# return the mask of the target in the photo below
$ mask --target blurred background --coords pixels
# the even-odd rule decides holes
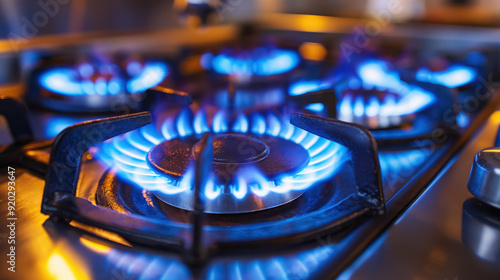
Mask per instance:
[[[30,51],[54,48],[54,45],[81,50],[92,45],[92,49],[106,49],[106,51],[126,51],[146,49],[150,52],[154,49],[161,49],[165,51],[176,44],[185,45],[204,36],[208,39],[219,36],[229,36],[229,30],[213,32],[208,31],[207,26],[245,26],[251,24],[271,24],[280,29],[290,28],[316,32],[345,33],[352,32],[353,26],[363,25],[363,20],[375,19],[381,28],[390,30],[391,24],[433,24],[467,26],[477,26],[495,28],[500,25],[500,2],[491,0],[398,0],[394,1],[374,0],[341,0],[335,1],[313,0],[163,0],[111,0],[107,1],[89,0],[0,0],[0,85],[19,82],[23,75],[22,69],[31,62]],[[325,22],[322,17],[284,20],[282,14],[293,14],[327,16],[330,20]]]
[[[8,38],[10,34],[21,34],[26,31],[32,35],[29,29],[37,29],[35,36],[76,32],[115,31],[146,29],[155,29],[183,25],[178,16],[190,4],[199,5],[205,3],[215,9],[219,18],[212,18],[211,23],[218,21],[229,22],[238,22],[247,21],[260,16],[264,13],[284,13],[307,14],[346,17],[373,17],[373,12],[387,9],[389,5],[398,6],[398,13],[390,20],[397,21],[432,22],[495,26],[499,25],[500,2],[492,0],[401,0],[392,1],[376,0],[341,0],[333,1],[311,0],[257,0],[253,1],[241,0],[151,0],[144,1],[120,0],[99,1],[95,0],[41,0],[37,1],[23,0],[0,0],[0,38]]]

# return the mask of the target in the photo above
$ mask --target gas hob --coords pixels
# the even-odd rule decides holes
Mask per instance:
[[[467,225],[487,217],[499,218],[493,214],[477,214],[480,202],[467,200],[467,177],[473,153],[494,144],[487,140],[498,126],[497,110],[500,100],[488,71],[497,63],[489,45],[460,51],[432,51],[436,57],[429,58],[423,49],[389,58],[383,49],[368,50],[349,61],[341,57],[331,58],[339,46],[327,48],[321,38],[309,43],[280,37],[271,44],[260,39],[246,45],[231,43],[216,47],[186,50],[182,57],[119,56],[103,61],[93,57],[56,64],[46,59],[30,71],[26,93],[0,99],[0,108],[9,136],[0,156],[5,175],[1,178],[2,213],[12,225],[2,238],[2,243],[9,246],[3,274],[6,278],[105,279],[290,279],[365,278],[372,274],[403,277],[422,274],[435,264],[438,268],[430,277],[459,278],[463,275],[483,275],[491,278],[499,272],[498,260],[475,249],[461,220],[460,205],[477,220],[467,220]],[[416,219],[422,231],[450,218],[449,235],[437,230],[418,236],[413,230]],[[399,243],[418,252],[413,258],[399,251]],[[384,270],[396,260],[412,269]],[[453,275],[454,264],[475,263]],[[417,248],[416,240],[429,240],[431,248]],[[310,57],[320,51],[327,52],[323,58]],[[448,249],[461,256],[448,259]],[[461,175],[448,180],[451,171]],[[16,273],[9,272],[8,267],[15,267]]]

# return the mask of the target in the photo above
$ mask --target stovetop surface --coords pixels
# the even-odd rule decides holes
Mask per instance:
[[[499,266],[487,264],[466,248],[461,239],[463,228],[462,217],[464,201],[471,197],[465,187],[473,156],[481,148],[492,146],[491,140],[497,129],[500,113],[494,113],[472,140],[468,139],[500,103],[497,93],[479,114],[473,114],[470,125],[461,129],[462,135],[450,135],[444,143],[425,141],[418,148],[380,147],[383,188],[386,205],[386,213],[380,216],[363,218],[335,233],[315,238],[312,242],[249,254],[245,251],[235,256],[223,255],[212,258],[203,266],[189,266],[183,260],[182,256],[128,241],[116,234],[84,225],[74,221],[69,224],[48,217],[40,212],[43,191],[45,184],[44,176],[15,164],[2,167],[6,175],[9,167],[15,167],[16,187],[16,274],[7,273],[7,263],[2,264],[2,279],[29,279],[35,277],[42,279],[323,279],[335,277],[361,279],[371,278],[375,275],[391,278],[408,278],[417,276],[434,279],[467,279],[473,276],[495,279],[499,272]],[[36,139],[52,138],[68,125],[95,118],[91,116],[68,115],[34,109],[30,114]],[[90,152],[83,156],[76,196],[96,204],[96,192],[101,179],[109,167],[103,166]],[[3,217],[7,217],[6,201],[9,178],[0,173],[0,212]],[[2,230],[2,248],[7,234]],[[140,190],[144,197],[149,197],[146,190]],[[263,211],[263,216],[275,213]],[[468,141],[466,148],[459,150]]]
[[[263,276],[279,279],[294,279],[321,278],[335,270],[329,264],[336,263],[337,253],[352,240],[348,233],[362,231],[363,227],[354,227],[337,234],[318,238],[315,246],[295,247],[278,252],[246,257],[213,259],[204,267],[197,269],[189,268],[177,256],[162,251],[133,244],[114,234],[89,228],[84,225],[72,222],[69,226],[53,221],[40,213],[40,205],[44,184],[42,177],[13,164],[16,169],[16,214],[18,218],[16,239],[18,259],[15,279],[30,277],[36,274],[42,278],[75,277],[79,279],[153,279],[160,277],[182,279],[200,278],[205,279],[216,279],[253,276],[247,279],[268,279]],[[443,246],[442,242],[429,243],[443,234],[441,222],[445,221],[446,232],[456,238],[460,231],[459,213],[463,199],[469,197],[465,184],[472,156],[481,147],[491,146],[491,139],[494,132],[498,113],[488,120],[487,125],[472,143],[459,156],[449,163],[444,171],[416,203],[375,242],[361,256],[341,277],[354,276],[362,279],[375,272],[380,274],[397,261],[417,266],[419,257],[423,264],[421,268],[407,269],[402,265],[400,270],[391,270],[398,276],[404,277],[417,274],[427,269],[425,258],[442,258],[451,252],[460,254],[456,262],[452,258],[443,268],[444,273],[451,273],[457,264],[463,265],[470,261],[468,268],[462,271],[467,275],[478,269],[488,277],[499,268],[485,266],[459,243],[436,252],[417,244],[432,244]],[[420,171],[430,157],[438,157],[451,146],[445,145],[429,147],[425,157],[420,157],[421,164],[408,163],[408,158],[396,162],[395,170],[389,169],[384,178],[384,193],[389,204],[394,194]],[[77,195],[95,203],[95,189],[105,169],[90,154],[86,154],[82,166]],[[2,197],[6,197],[7,178],[2,176],[1,187]],[[420,234],[414,228],[416,222],[412,219],[423,220],[420,228],[425,232]],[[438,192],[440,187],[457,188],[451,191],[430,195],[431,192]],[[392,151],[384,153],[397,158],[402,154]],[[408,232],[401,233],[398,229],[408,224]],[[432,211],[432,206],[451,207]],[[431,195],[431,204],[421,205]],[[5,207],[1,209],[3,217],[7,216]],[[385,250],[385,246],[391,250],[389,255]],[[462,269],[455,274],[460,278]],[[433,228],[435,222],[440,228]],[[381,266],[381,260],[388,262]],[[450,171],[459,168],[459,172]],[[378,236],[374,231],[372,237]],[[409,253],[412,259],[407,259]],[[382,222],[378,226],[384,227]]]
[[[340,275],[339,279],[368,279],[375,275],[380,278],[387,279],[405,279],[409,278],[428,279],[497,279],[500,274],[500,267],[497,258],[488,254],[488,247],[497,245],[494,233],[474,236],[482,246],[475,252],[466,233],[469,229],[473,231],[485,225],[476,217],[478,223],[473,223],[466,219],[467,213],[474,210],[474,205],[481,205],[470,193],[467,188],[467,182],[473,158],[478,151],[494,146],[500,122],[500,111],[495,111],[470,141],[448,164],[416,201],[378,238],[366,250],[344,273]],[[500,217],[483,213],[483,215],[497,221]]]

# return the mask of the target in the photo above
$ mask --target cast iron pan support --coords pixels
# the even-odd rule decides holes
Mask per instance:
[[[62,131],[56,138],[53,145],[50,158],[48,170],[46,176],[46,184],[44,190],[42,205],[42,213],[51,215],[56,213],[57,208],[53,206],[58,200],[68,195],[75,196],[81,157],[83,153],[91,147],[103,141],[143,126],[151,122],[151,117],[149,113],[145,112],[85,122],[71,126]]]
[[[371,134],[367,129],[360,125],[340,121],[301,113],[292,113],[290,122],[291,124],[323,138],[336,142],[346,147],[350,152],[352,156],[352,160],[358,195],[364,198],[367,202],[373,206],[371,209],[376,214],[383,214],[385,210],[383,191],[382,187],[380,165],[378,155],[377,143]]]
[[[196,154],[195,159],[194,195],[193,200],[192,222],[193,226],[192,233],[192,241],[190,253],[187,257],[187,260],[192,264],[203,264],[207,257],[207,252],[202,248],[205,248],[203,241],[204,206],[204,202],[202,194],[202,191],[206,185],[211,167],[213,148],[211,134],[205,133],[200,141],[195,145],[198,145],[200,149],[200,153]]]
[[[0,97],[0,115],[4,116],[6,120],[12,137],[14,141],[11,145],[0,147],[1,152],[0,159],[0,165],[6,164],[17,159],[17,158],[21,152],[23,145],[27,144],[33,140],[33,135],[29,120],[27,108],[20,102],[11,98]]]
[[[161,102],[165,102],[168,104],[178,106],[189,106],[193,101],[192,97],[188,93],[172,89],[159,86],[157,86],[146,90],[144,93],[144,99],[142,100],[140,109],[144,111],[149,111],[153,106]]]
[[[166,248],[183,253],[185,246],[180,231],[145,218],[135,215],[127,215],[105,208],[96,206],[86,199],[76,197],[76,191],[81,155],[91,146],[110,138],[141,127],[151,122],[151,117],[148,112],[139,113],[109,118],[86,122],[69,127],[62,131],[54,141],[43,195],[41,212],[50,216],[53,220],[67,222],[72,220],[109,231],[114,232],[131,241],[158,248]],[[166,235],[174,237],[167,240],[162,236]]]
[[[312,91],[301,95],[293,96],[288,96],[289,100],[301,106],[314,103],[323,103],[327,111],[327,116],[329,117],[336,118],[337,114],[337,99],[336,94],[333,89],[321,89],[323,90]]]
[[[33,140],[33,135],[30,124],[28,116],[28,112],[25,106],[21,103],[11,98],[0,97],[0,114],[4,116],[8,122],[9,128],[15,143],[23,144],[29,142]]]
[[[449,130],[450,133],[458,131],[458,126],[456,121],[457,115],[460,110],[457,99],[450,88],[442,85],[429,83],[430,82],[423,82],[414,80],[412,84],[420,87],[432,93],[434,93],[439,100],[438,100],[436,109],[429,112],[434,119],[438,122],[438,124]]]

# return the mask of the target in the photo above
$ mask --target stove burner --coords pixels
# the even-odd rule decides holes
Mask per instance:
[[[380,81],[379,78],[384,77],[380,72],[381,69],[374,65],[362,65],[368,69],[361,68],[366,80],[352,78],[334,86],[338,95],[337,110],[338,113],[337,118],[344,121],[358,123],[363,125],[371,129],[381,129],[400,126],[411,121],[412,115],[425,109],[434,103],[436,99],[433,94],[418,87],[410,85],[399,80],[395,80],[390,76],[385,76],[386,83]],[[300,81],[292,84],[289,90],[289,95],[296,96],[331,87],[327,82],[316,80],[310,80],[308,81]],[[313,103],[305,106],[306,109],[316,112],[322,112],[328,104],[318,103]]]
[[[107,67],[101,67],[100,73],[96,73],[93,67],[89,64],[83,64],[75,69],[67,67],[59,67],[51,69],[41,74],[39,81],[42,87],[54,93],[67,96],[100,96],[117,95],[121,93],[139,93],[157,85],[164,80],[168,73],[168,68],[164,63],[158,62],[151,62],[147,63],[142,67],[136,63],[130,63],[127,68],[128,73],[132,78],[126,80],[118,73],[114,72],[121,72],[112,70],[118,66],[107,65]]]
[[[382,129],[392,127],[397,127],[409,123],[414,119],[413,115],[429,106],[435,99],[431,94],[418,88],[409,86],[402,88],[397,92],[390,89],[382,89],[372,88],[368,85],[364,85],[364,88],[359,87],[359,82],[349,82],[350,88],[342,92],[342,96],[338,110],[339,114],[338,118],[343,121],[359,123],[371,129]]]
[[[228,112],[220,110],[214,114],[206,107],[194,113],[187,107],[174,117],[169,116],[162,124],[159,132],[154,125],[149,125],[137,130],[105,142],[96,156],[114,168],[119,177],[152,192],[163,201],[183,209],[192,209],[192,189],[194,177],[194,168],[190,163],[201,133],[214,132],[214,155],[211,175],[203,193],[205,200],[205,213],[231,213],[250,212],[275,207],[295,199],[311,186],[332,176],[347,157],[345,147],[295,127],[270,112],[254,113],[249,116],[241,114],[230,125]]]
[[[300,60],[299,56],[295,51],[282,49],[258,47],[252,50],[244,50],[226,49],[214,56],[210,53],[203,54],[201,62],[205,69],[211,69],[220,74],[240,77],[263,76],[279,75],[287,72],[293,69],[299,64]]]
[[[282,138],[270,136],[263,137],[232,133],[226,134],[215,135],[213,139],[213,170],[219,179],[217,183],[234,183],[234,177],[240,168],[253,165],[260,170],[265,177],[271,180],[279,179],[280,176],[294,174],[298,172],[306,166],[309,160],[309,156],[306,150],[301,146],[291,141]],[[187,170],[196,153],[198,153],[197,144],[199,137],[188,137],[186,138],[177,138],[163,142],[152,148],[149,152],[147,157],[148,165],[157,172],[163,175],[170,177],[174,180],[178,180]]]
[[[475,80],[477,76],[477,71],[472,68],[462,65],[456,64],[448,66],[448,68],[442,71],[432,71],[427,68],[422,68],[417,71],[416,76],[416,80],[423,82],[428,82],[445,86],[451,88],[455,88],[463,86],[468,84]]]
[[[206,162],[212,154],[212,136],[205,132],[200,143],[200,151],[195,160],[195,199],[191,201],[196,211],[176,210],[152,196],[150,192],[127,182],[115,175],[119,168],[110,168],[102,176],[95,193],[95,204],[85,197],[77,197],[78,189],[79,168],[84,151],[100,142],[120,134],[116,139],[130,138],[129,144],[145,151],[143,161],[149,149],[137,140],[141,137],[162,143],[152,131],[122,134],[138,127],[148,128],[144,125],[151,122],[151,116],[145,112],[82,123],[66,129],[55,139],[49,166],[64,167],[66,172],[60,173],[58,168],[47,168],[46,181],[42,203],[42,213],[50,215],[54,221],[77,222],[117,234],[128,241],[184,255],[184,261],[194,265],[205,264],[210,256],[246,251],[265,250],[298,244],[310,244],[320,236],[326,236],[367,215],[379,215],[384,213],[384,200],[375,140],[365,128],[329,119],[295,113],[290,116],[290,125],[298,128],[293,130],[287,128],[282,136],[290,134],[288,138],[307,149],[311,157],[309,165],[299,173],[306,175],[307,168],[315,184],[319,178],[326,179],[324,172],[331,176],[306,192],[291,206],[263,212],[234,215],[205,215],[205,202],[212,203],[203,188],[212,183],[209,179],[210,166]],[[308,187],[312,184],[301,184],[311,178],[297,174],[293,179],[296,185]],[[286,193],[273,192],[270,187],[269,196],[284,197],[294,195],[288,189]],[[334,154],[327,150],[317,157],[318,150],[334,142]],[[138,151],[124,149],[116,154],[132,155]],[[68,151],[79,142],[81,149],[76,149],[69,158]],[[342,146],[344,151],[349,150],[351,157],[340,151]],[[102,152],[113,147],[104,145]],[[91,134],[86,141],[80,140]],[[140,163],[130,159],[129,163]],[[112,163],[118,165],[118,160]]]

